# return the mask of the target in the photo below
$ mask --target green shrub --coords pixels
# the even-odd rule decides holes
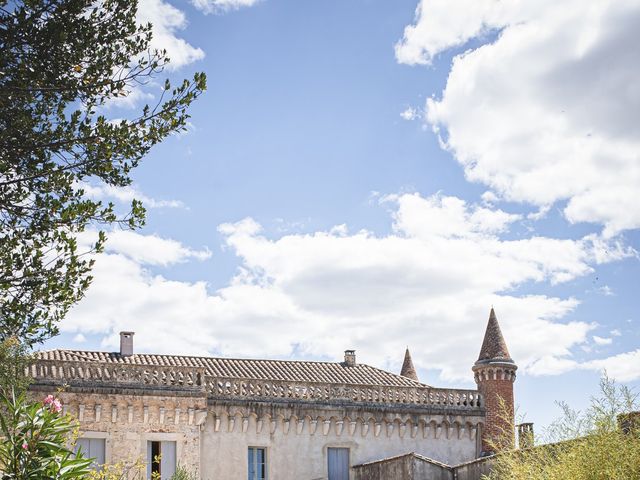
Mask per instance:
[[[552,424],[546,433],[546,443],[522,450],[515,450],[497,455],[494,460],[493,470],[487,479],[492,480],[625,480],[640,479],[640,428],[621,429],[618,421],[620,416],[638,409],[637,397],[626,387],[617,385],[605,376],[600,383],[601,394],[597,397],[592,398],[589,408],[583,412],[573,410],[563,402],[559,404],[563,412],[562,417]]]
[[[8,398],[4,396],[0,397],[3,407],[0,411],[0,426],[2,438],[0,445],[0,468],[2,480],[68,480],[85,478],[90,470],[91,460],[85,458],[69,449],[68,443],[75,426],[70,417],[61,413],[62,406],[59,400],[51,395],[47,396],[42,402],[26,403],[24,395],[12,395]]]

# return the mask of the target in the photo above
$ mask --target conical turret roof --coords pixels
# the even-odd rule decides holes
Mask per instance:
[[[407,348],[405,354],[403,363],[400,375],[411,379],[419,382],[418,378],[417,373],[413,364],[411,356],[408,347]]]
[[[490,313],[489,319],[480,353],[476,364],[480,363],[499,362],[505,362],[514,363],[510,355],[499,325],[494,309],[492,306]]]

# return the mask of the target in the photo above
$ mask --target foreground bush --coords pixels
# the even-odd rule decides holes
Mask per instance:
[[[546,435],[546,444],[523,450],[514,451],[496,456],[493,470],[488,480],[629,480],[640,479],[640,421],[628,415],[626,424],[622,425],[620,421],[625,415],[639,408],[637,397],[626,387],[617,385],[606,377],[601,380],[601,395],[592,399],[590,407],[584,412],[575,411],[561,402],[563,416],[551,425]]]
[[[70,417],[61,413],[62,406],[59,400],[50,395],[41,402],[26,403],[24,395],[17,396],[12,394],[9,398],[1,396],[0,425],[2,440],[0,444],[0,468],[2,480],[66,480],[86,478],[90,471],[91,460],[85,458],[69,449],[68,444],[75,426]]]

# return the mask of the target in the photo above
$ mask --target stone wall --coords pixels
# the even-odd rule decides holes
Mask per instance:
[[[197,473],[200,469],[200,425],[206,418],[206,398],[182,397],[130,394],[81,393],[48,391],[43,389],[31,394],[35,396],[54,394],[62,400],[64,412],[71,414],[79,420],[80,437],[105,438],[105,459],[107,463],[120,463],[133,464],[139,459],[146,463],[147,449],[147,441],[175,441],[177,462],[187,466]]]
[[[410,453],[405,455],[389,458],[378,461],[356,466],[354,469],[354,480],[454,480],[453,468],[430,460],[414,453]]]
[[[485,457],[487,458],[482,458],[453,467],[455,474],[455,480],[481,480],[483,475],[487,475],[491,472],[493,457]]]

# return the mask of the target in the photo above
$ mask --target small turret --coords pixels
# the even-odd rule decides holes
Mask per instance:
[[[501,449],[513,447],[513,428],[514,406],[513,383],[516,377],[517,366],[510,355],[498,323],[494,309],[492,307],[479,357],[473,367],[474,377],[484,401],[486,413],[485,424],[482,435],[482,454],[486,455]]]
[[[404,361],[401,370],[400,375],[411,379],[417,381],[419,381],[416,370],[413,364],[412,359],[408,347],[405,352]]]

